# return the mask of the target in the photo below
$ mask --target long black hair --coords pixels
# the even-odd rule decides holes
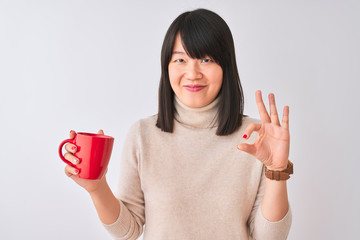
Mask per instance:
[[[219,99],[219,105],[217,117],[217,121],[218,125],[216,134],[221,136],[231,134],[241,126],[244,107],[244,98],[237,67],[233,40],[231,32],[225,21],[217,14],[211,11],[204,9],[197,9],[197,10],[185,12],[178,16],[171,24],[165,36],[161,53],[161,75],[159,87],[158,119],[156,124],[162,131],[169,132],[173,132],[174,118],[175,109],[174,102],[174,93],[171,87],[169,77],[168,66],[172,56],[176,35],[180,33],[183,46],[186,52],[191,58],[200,59],[206,56],[211,57],[214,61],[220,65],[223,71],[223,83],[218,95]]]

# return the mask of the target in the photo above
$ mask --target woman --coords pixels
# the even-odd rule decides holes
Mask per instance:
[[[136,122],[129,131],[123,149],[121,171],[116,198],[108,185],[105,176],[99,180],[78,179],[76,169],[70,166],[65,167],[66,174],[89,192],[102,223],[115,239],[136,239],[142,234],[145,223],[144,240],[176,239],[286,239],[291,223],[291,214],[288,202],[286,182],[292,166],[288,160],[289,150],[288,110],[285,106],[281,126],[278,117],[273,93],[269,95],[270,116],[263,103],[260,90],[256,92],[256,99],[261,119],[261,123],[243,115],[243,95],[236,64],[234,47],[231,32],[224,20],[213,12],[203,9],[182,13],[170,26],[164,40],[161,57],[162,69],[159,91],[159,110],[157,115]],[[78,162],[73,154],[77,151],[75,145],[67,144],[65,158],[74,163]],[[72,130],[69,137],[73,138],[75,134]],[[274,181],[274,176],[280,178]]]

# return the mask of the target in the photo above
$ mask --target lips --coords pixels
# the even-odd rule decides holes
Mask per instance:
[[[196,92],[200,91],[204,88],[206,87],[202,85],[186,85],[184,86],[185,88],[186,89],[191,92]]]

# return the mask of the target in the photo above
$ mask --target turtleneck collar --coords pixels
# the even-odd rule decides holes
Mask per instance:
[[[210,128],[217,127],[217,118],[219,98],[217,98],[212,102],[208,105],[200,108],[191,108],[185,105],[174,95],[174,102],[176,111],[175,114],[175,120],[184,125],[195,128]]]

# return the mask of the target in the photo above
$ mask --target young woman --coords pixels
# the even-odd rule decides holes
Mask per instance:
[[[291,225],[291,214],[288,202],[286,180],[292,172],[292,165],[288,160],[289,150],[288,107],[284,107],[281,125],[279,120],[273,94],[269,94],[270,115],[265,108],[260,91],[255,94],[261,121],[254,120],[243,115],[243,95],[236,64],[234,46],[231,32],[224,20],[213,12],[203,9],[183,13],[177,17],[168,29],[163,44],[161,58],[162,72],[159,90],[159,110],[157,115],[136,122],[129,131],[123,148],[121,171],[116,198],[108,185],[105,176],[99,180],[78,179],[76,169],[66,165],[65,173],[89,192],[101,220],[107,230],[117,239],[136,239],[144,232],[144,240],[176,239],[267,239],[286,239]],[[76,164],[74,145],[67,144],[65,158]],[[75,132],[71,131],[70,138],[74,137]]]

